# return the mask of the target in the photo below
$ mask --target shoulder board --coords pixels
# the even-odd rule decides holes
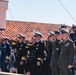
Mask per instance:
[[[37,58],[37,60],[41,61],[43,59],[41,58]]]
[[[16,45],[16,42],[12,42],[12,45]]]
[[[25,46],[25,48],[29,48],[29,46]]]
[[[32,46],[34,44],[27,44],[27,46]]]
[[[23,55],[21,59],[23,60],[26,60],[26,57],[24,56]]]

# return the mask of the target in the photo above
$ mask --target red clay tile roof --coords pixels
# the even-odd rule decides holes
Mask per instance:
[[[43,34],[43,38],[41,39],[46,40],[48,36],[48,34],[50,31],[54,31],[60,29],[60,24],[56,24],[44,23],[30,22],[19,21],[15,21],[7,20],[6,23],[6,29],[1,31],[0,32],[0,36],[6,36],[10,39],[15,39],[19,33],[22,33],[24,36],[25,34],[26,40],[30,40],[32,38],[34,31],[38,31],[42,33]]]

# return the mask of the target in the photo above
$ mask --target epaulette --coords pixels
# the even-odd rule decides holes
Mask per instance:
[[[32,46],[34,44],[29,44],[31,43],[27,44],[27,46]]]
[[[25,48],[29,48],[29,46],[25,46]]]
[[[16,45],[16,42],[12,42],[12,45]]]
[[[34,44],[28,43],[30,44],[26,44],[28,45],[24,47],[27,48],[28,48],[32,46]]]
[[[42,61],[42,58],[37,58],[37,60]]]
[[[24,56],[23,55],[21,59],[23,60],[26,60],[26,57]]]

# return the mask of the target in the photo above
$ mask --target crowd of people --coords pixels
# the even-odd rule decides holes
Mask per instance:
[[[35,32],[32,38],[31,37],[31,41],[25,41],[26,38],[25,37],[23,34],[18,34],[17,38],[19,39],[15,40],[11,40],[11,41],[6,37],[2,37],[2,38],[0,42],[0,71],[5,72],[11,72],[20,74],[35,75],[75,75],[76,69],[76,26],[72,26],[71,30],[66,29],[66,26],[62,26],[60,30],[53,31],[52,30],[49,34],[47,38],[49,39],[45,40],[41,40],[43,36],[43,34],[39,32]]]

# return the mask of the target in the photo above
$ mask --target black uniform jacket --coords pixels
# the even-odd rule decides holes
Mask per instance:
[[[31,59],[35,58],[37,63],[37,61],[38,61],[42,62],[44,55],[45,46],[44,43],[43,44],[40,40],[39,42],[34,43],[31,49],[30,54]]]
[[[26,43],[22,42],[23,43],[18,43],[17,45],[17,49],[16,58],[16,62],[17,64],[20,63],[21,59],[23,61],[27,60],[26,59],[27,52],[26,47]]]

